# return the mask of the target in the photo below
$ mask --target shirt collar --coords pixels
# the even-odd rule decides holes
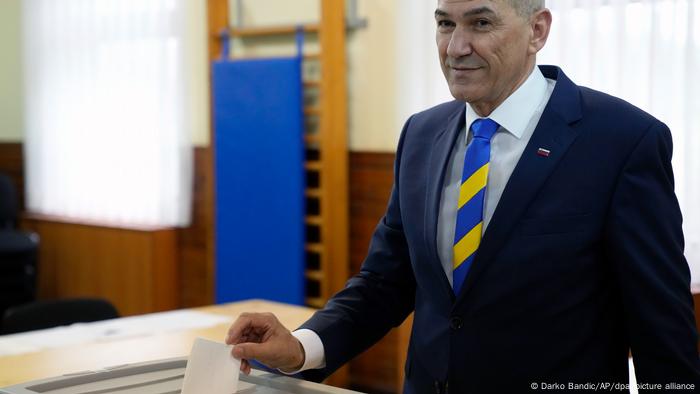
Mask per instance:
[[[504,129],[517,138],[520,139],[542,100],[547,92],[547,82],[539,68],[536,65],[525,82],[491,113],[488,117],[496,122]],[[466,121],[467,129],[474,121],[480,117],[467,102],[466,107]]]

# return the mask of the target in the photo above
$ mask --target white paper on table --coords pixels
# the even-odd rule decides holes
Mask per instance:
[[[36,352],[40,351],[41,347],[17,341],[12,339],[8,339],[0,336],[0,356],[8,356]]]
[[[197,338],[194,343],[188,360],[181,394],[231,394],[237,391],[240,367],[240,360],[235,359],[231,354],[232,346],[207,340],[202,338]]]
[[[230,317],[214,314],[195,311],[180,310],[175,311],[156,313],[88,323],[81,323],[67,326],[10,335],[0,336],[0,356],[26,353],[40,351],[45,349],[99,342],[109,341],[133,337],[157,335],[163,333],[215,326],[221,324],[229,324],[233,321]]]

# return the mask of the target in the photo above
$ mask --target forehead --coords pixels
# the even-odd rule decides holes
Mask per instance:
[[[437,13],[441,14],[446,13],[452,16],[460,16],[458,15],[477,11],[492,12],[497,14],[501,14],[508,11],[507,9],[511,7],[505,4],[508,2],[504,0],[437,0]]]

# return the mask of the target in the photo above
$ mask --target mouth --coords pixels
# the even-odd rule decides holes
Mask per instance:
[[[482,67],[450,67],[451,69],[452,70],[456,72],[470,72],[479,70]]]
[[[483,67],[450,67],[450,74],[451,78],[458,80],[470,80],[476,77],[477,73]]]

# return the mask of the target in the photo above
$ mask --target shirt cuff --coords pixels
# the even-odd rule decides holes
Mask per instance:
[[[325,355],[324,346],[319,336],[314,331],[307,329],[300,329],[293,332],[292,335],[300,341],[305,353],[305,359],[304,363],[300,369],[295,371],[279,371],[285,374],[292,375],[310,369],[319,369],[325,367]]]

